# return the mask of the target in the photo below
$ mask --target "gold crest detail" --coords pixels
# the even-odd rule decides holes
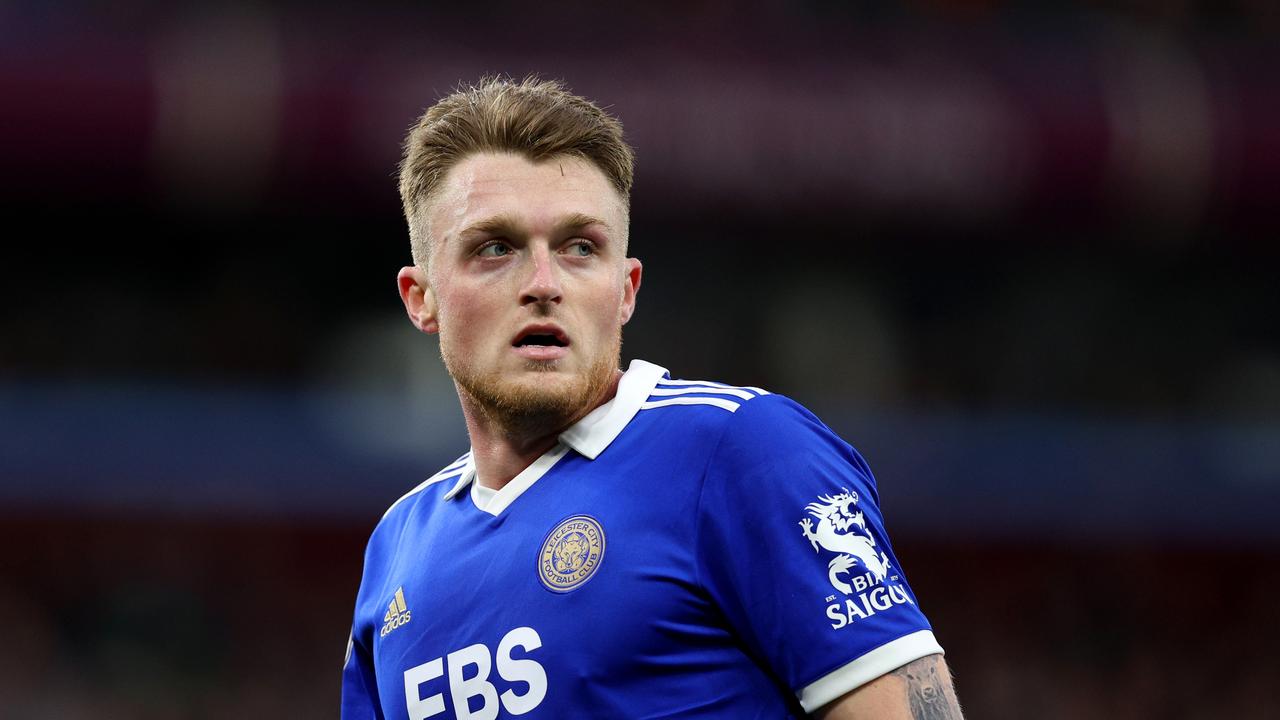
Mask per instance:
[[[538,558],[538,570],[539,578],[547,589],[558,593],[569,592],[589,580],[599,568],[605,549],[605,536],[601,525],[596,519],[586,515],[578,515],[563,520],[548,534],[541,547]]]

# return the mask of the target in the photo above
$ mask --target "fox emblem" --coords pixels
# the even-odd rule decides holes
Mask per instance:
[[[865,519],[861,511],[854,511],[858,498],[857,492],[842,488],[839,494],[819,496],[818,501],[807,505],[806,509],[811,516],[818,521],[816,531],[812,520],[806,517],[799,523],[806,538],[817,553],[824,549],[838,554],[828,564],[828,579],[834,587],[845,594],[853,594],[853,587],[838,578],[841,573],[846,574],[860,564],[880,582],[886,577],[889,567],[887,555],[876,550],[875,541],[867,531]]]

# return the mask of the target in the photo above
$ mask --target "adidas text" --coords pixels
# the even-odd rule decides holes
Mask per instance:
[[[411,621],[411,615],[404,597],[403,587],[397,589],[393,598],[389,604],[384,617],[384,624],[381,629],[380,635],[384,637],[390,632]]]

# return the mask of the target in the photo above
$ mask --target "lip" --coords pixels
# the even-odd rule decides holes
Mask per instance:
[[[512,346],[512,351],[519,356],[527,360],[540,361],[547,361],[558,360],[568,355],[568,347],[552,346]]]

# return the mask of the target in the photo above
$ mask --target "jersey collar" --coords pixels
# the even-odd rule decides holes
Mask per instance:
[[[590,413],[561,434],[558,439],[583,456],[593,460],[618,436],[640,410],[641,406],[649,397],[660,379],[667,375],[666,368],[635,358],[621,378],[614,398]]]
[[[614,398],[597,408],[558,436],[559,442],[592,461],[615,440],[640,410],[642,405],[649,397],[659,381],[669,373],[664,367],[634,358],[620,380]],[[464,471],[450,491],[445,495],[445,499],[451,499],[470,484],[476,475],[473,460],[468,458]],[[556,453],[557,447],[548,453]]]

